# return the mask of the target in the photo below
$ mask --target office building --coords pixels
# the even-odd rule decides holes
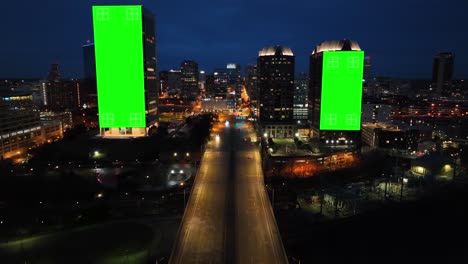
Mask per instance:
[[[454,54],[449,52],[443,52],[436,55],[433,60],[432,80],[435,91],[437,95],[443,95],[448,96],[451,92],[451,87],[454,69]]]
[[[169,72],[167,71],[160,71],[159,74],[159,95],[164,95],[168,93],[168,89],[169,83],[168,85],[169,79]]]
[[[307,73],[301,72],[298,76],[294,82],[294,88],[293,111],[293,117],[295,121],[299,124],[306,124],[308,119],[308,102],[307,98],[308,94],[308,78]]]
[[[311,127],[312,137],[319,138],[321,143],[344,141],[359,145],[360,139],[361,114],[363,69],[364,59],[364,53],[359,46],[357,42],[345,39],[340,41],[326,41],[316,46],[310,57],[310,62],[309,75],[310,79],[309,88],[309,119],[311,123]]]
[[[199,95],[200,95],[200,91],[198,83],[199,73],[198,69],[198,65],[195,61],[187,60],[181,63],[181,80],[182,92],[183,96],[190,100],[196,100]]]
[[[82,99],[83,105],[86,105],[86,108],[92,108],[97,107],[97,92],[96,73],[95,52],[95,48],[94,43],[88,43],[82,46],[83,51],[84,71],[84,78],[82,82]]]
[[[246,67],[245,78],[245,86],[246,88],[252,104],[255,108],[258,108],[258,98],[257,77],[257,65],[255,64],[250,64]]]
[[[151,13],[140,5],[130,5],[126,6],[93,6],[93,17],[98,98],[99,123],[102,137],[118,137],[122,138],[147,136],[150,128],[157,125],[157,112],[158,88],[156,74],[156,52],[155,19]]]
[[[173,69],[168,71],[168,75],[167,88],[169,95],[180,95],[181,93],[182,85],[181,76],[181,72],[182,71]]]
[[[271,137],[276,138],[288,138],[293,137],[295,132],[293,116],[294,75],[295,58],[293,53],[290,48],[282,46],[274,46],[264,48],[259,52],[257,60],[257,84],[259,91],[259,118],[263,131]]]
[[[39,111],[33,110],[33,97],[31,93],[25,92],[18,92],[4,91],[0,93],[0,159],[5,159],[13,157],[17,155],[24,154],[29,148],[40,144],[41,126],[39,115]]]

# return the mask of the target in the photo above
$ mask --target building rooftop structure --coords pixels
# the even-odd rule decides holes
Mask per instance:
[[[292,51],[289,47],[282,46],[276,45],[278,46],[272,46],[263,48],[260,52],[259,50],[259,55],[257,56],[294,56],[294,55]]]
[[[361,50],[361,49],[359,45],[356,41],[353,41],[348,39],[328,41],[322,42],[322,43],[316,46],[312,53],[312,55],[316,53],[318,53],[326,51],[346,51],[357,50],[357,51]]]

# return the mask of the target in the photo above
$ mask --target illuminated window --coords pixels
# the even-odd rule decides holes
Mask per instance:
[[[327,67],[330,68],[338,68],[339,66],[339,58],[335,56],[331,56],[327,58]]]
[[[138,8],[130,7],[132,8],[127,8],[126,11],[126,16],[127,20],[139,20],[139,12]]]
[[[359,68],[360,63],[359,62],[359,57],[350,56],[352,57],[348,57],[347,64],[348,68]]]
[[[326,114],[325,117],[325,125],[333,125],[331,126],[337,125],[337,119],[336,114]]]
[[[98,8],[97,11],[97,20],[109,20],[109,8]]]

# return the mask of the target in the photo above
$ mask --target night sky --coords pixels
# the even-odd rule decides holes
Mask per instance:
[[[468,0],[401,0],[385,1],[363,0],[329,0],[321,1],[307,0],[271,1],[257,0],[206,0],[190,1],[146,0],[108,1],[78,0],[46,0],[42,1],[28,0],[2,1],[2,11],[0,15],[0,77],[27,78],[31,77],[46,78],[50,62],[60,63],[62,77],[83,77],[82,44],[92,37],[92,27],[91,6],[95,4],[142,4],[156,15],[159,70],[178,68],[182,60],[191,59],[198,62],[200,70],[212,72],[214,68],[223,67],[228,63],[241,63],[243,72],[246,64],[255,62],[259,50],[265,46],[278,45],[290,46],[296,56],[296,72],[308,71],[308,58],[314,47],[322,41],[347,38],[358,41],[361,47],[373,60],[372,74],[408,78],[431,78],[433,54],[443,51],[455,52],[455,78],[468,78]]]

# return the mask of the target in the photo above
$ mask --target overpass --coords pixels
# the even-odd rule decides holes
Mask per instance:
[[[215,139],[209,142],[203,157],[198,175],[193,186],[193,190],[182,220],[169,262],[174,264],[183,263],[252,263],[279,264],[288,262],[271,206],[265,189],[258,146],[250,144],[249,140],[243,140],[255,134],[251,124],[236,122],[231,118],[231,124],[227,126],[223,123],[216,124],[214,130],[219,131],[219,140]]]

